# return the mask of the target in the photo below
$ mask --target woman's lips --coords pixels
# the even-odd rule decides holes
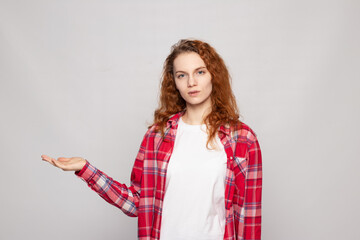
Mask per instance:
[[[189,94],[189,95],[193,97],[198,95],[200,92],[201,91],[191,91],[187,93]]]

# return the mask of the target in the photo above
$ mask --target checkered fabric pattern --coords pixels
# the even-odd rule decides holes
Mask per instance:
[[[132,169],[130,186],[117,182],[95,167],[87,161],[83,169],[75,173],[106,201],[120,209],[129,216],[138,217],[138,240],[160,240],[160,233],[162,208],[165,191],[166,175],[167,168],[174,144],[179,119],[185,112],[179,112],[170,118],[167,124],[164,139],[153,127],[149,128],[144,137]],[[262,183],[262,160],[260,147],[255,134],[246,124],[242,123],[237,126],[222,125],[219,129],[218,133],[227,155],[227,162],[225,196],[226,222],[224,240],[256,240],[261,239],[261,205]]]

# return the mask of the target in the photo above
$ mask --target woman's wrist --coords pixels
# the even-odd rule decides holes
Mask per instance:
[[[75,173],[77,173],[81,172],[84,168],[87,162],[87,160],[83,158],[81,158],[80,162],[79,160],[79,165],[77,169],[75,169]]]

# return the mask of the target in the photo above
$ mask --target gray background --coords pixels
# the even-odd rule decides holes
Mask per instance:
[[[56,157],[81,156],[117,180],[128,184],[133,163],[141,141],[157,105],[159,81],[163,63],[173,44],[182,38],[197,38],[211,43],[224,59],[233,77],[233,87],[243,119],[257,133],[263,153],[263,239],[271,240],[324,239],[360,239],[358,224],[360,194],[359,189],[359,137],[360,103],[359,42],[360,2],[348,0],[264,1],[256,0],[236,1],[27,1],[0,0],[0,141],[1,170],[0,239],[135,239],[137,235],[137,219],[128,217],[99,197],[71,172],[64,172],[40,160],[41,153]]]

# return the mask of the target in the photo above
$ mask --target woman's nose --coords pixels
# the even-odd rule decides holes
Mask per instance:
[[[188,82],[188,87],[191,87],[197,85],[197,82],[195,78],[193,77],[195,76],[189,75]]]

